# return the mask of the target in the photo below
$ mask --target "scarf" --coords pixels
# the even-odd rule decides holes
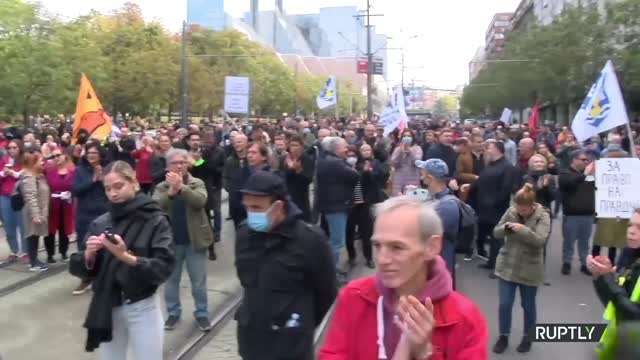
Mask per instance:
[[[93,294],[84,326],[87,330],[86,350],[92,352],[103,342],[110,342],[112,338],[112,316],[113,308],[122,303],[122,288],[117,279],[123,279],[117,274],[128,271],[128,266],[117,259],[108,250],[100,250],[97,255],[96,264],[99,264],[99,270],[93,282]],[[134,198],[123,203],[111,204],[107,217],[104,230],[108,230],[115,234],[120,235],[129,249],[138,244],[148,247],[149,239],[154,229],[145,229],[145,225],[153,218],[165,214],[154,200],[142,193],[138,193]]]

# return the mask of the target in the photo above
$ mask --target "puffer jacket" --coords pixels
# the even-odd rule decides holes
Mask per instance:
[[[540,286],[544,280],[544,248],[551,230],[549,212],[541,205],[536,203],[534,213],[524,220],[517,212],[516,208],[512,206],[507,210],[498,224],[494,229],[494,237],[505,240],[497,258],[495,273],[500,279],[530,286]],[[515,232],[504,227],[507,222],[524,224],[526,227],[523,231]]]

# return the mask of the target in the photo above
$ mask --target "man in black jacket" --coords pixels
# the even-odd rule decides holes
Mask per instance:
[[[493,235],[493,230],[510,205],[511,196],[519,187],[522,181],[522,177],[518,169],[509,163],[504,156],[505,148],[503,142],[490,142],[484,155],[490,159],[490,163],[484,168],[475,182],[471,184],[466,184],[461,188],[462,192],[469,191],[469,199],[475,202],[478,216],[477,253],[479,257],[487,259],[487,254],[485,248],[485,240],[489,238],[490,251],[487,263],[479,266],[482,268],[491,270],[495,269],[495,263],[501,244]],[[493,271],[489,276],[494,279]]]
[[[222,225],[221,214],[221,202],[222,176],[224,165],[223,151],[215,144],[209,147],[202,147],[200,134],[196,132],[189,135],[187,139],[187,143],[193,162],[190,169],[190,173],[195,177],[201,179],[205,184],[208,196],[207,200],[206,211],[210,221],[213,220],[213,229],[215,242],[220,241],[221,225]],[[209,259],[213,261],[216,260],[216,256],[213,243],[209,248]],[[213,212],[213,219],[210,213]]]
[[[243,181],[247,178],[250,171],[247,161],[248,139],[246,135],[242,134],[236,134],[233,139],[233,152],[225,161],[223,172],[223,185],[228,194],[228,202],[229,214],[233,221],[236,229],[242,221],[246,219],[246,212],[241,201],[242,197],[240,191],[244,185]]]
[[[423,156],[423,160],[436,159],[442,159],[446,164],[449,171],[448,178],[453,178],[456,173],[456,168],[457,154],[453,147],[453,131],[449,129],[442,129],[438,137],[439,143],[431,145],[428,150]]]
[[[359,173],[351,166],[346,163],[347,144],[344,139],[336,137],[328,137],[323,140],[322,145],[326,153],[325,157],[319,160],[317,166],[317,210],[325,217],[329,230],[330,242],[337,270],[340,274],[340,281],[345,281],[344,275],[338,270],[339,258],[345,245],[347,221],[349,212],[353,202],[355,187],[360,177]]]
[[[595,212],[595,189],[593,176],[595,172],[595,163],[588,164],[591,160],[585,150],[575,150],[571,155],[571,166],[559,174],[559,188],[562,194],[563,218],[562,228],[563,236],[563,259],[562,272],[565,276],[570,274],[576,239],[578,243],[578,252],[581,265],[581,272],[587,275],[592,275],[587,267],[586,258],[589,251],[589,242],[591,235]]]
[[[238,227],[235,251],[235,261],[238,277],[244,290],[243,301],[236,314],[238,329],[237,334],[239,355],[245,360],[270,360],[288,359],[311,360],[314,354],[313,344],[314,330],[322,321],[337,295],[337,289],[333,261],[326,237],[320,229],[299,219],[300,210],[289,200],[284,182],[277,174],[259,170],[251,175],[242,190],[242,200],[248,214],[248,221]]]

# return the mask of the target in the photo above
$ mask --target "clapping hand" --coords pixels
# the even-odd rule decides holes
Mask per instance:
[[[423,304],[413,296],[402,296],[398,303],[398,315],[394,319],[395,324],[402,330],[402,339],[408,347],[412,358],[417,359],[423,359],[428,358],[432,352],[432,335],[434,330],[435,322],[433,311],[433,305],[430,298],[427,298]]]
[[[181,191],[183,184],[183,180],[181,176],[179,174],[171,172],[168,172],[165,178],[169,185],[169,194],[171,195],[175,195]]]
[[[589,255],[587,258],[587,267],[591,272],[594,278],[610,273],[616,272],[617,268],[614,266],[612,264],[608,257],[604,256],[598,256],[594,258],[593,256]]]

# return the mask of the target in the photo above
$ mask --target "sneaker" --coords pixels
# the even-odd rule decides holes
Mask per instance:
[[[571,265],[568,263],[563,263],[561,271],[563,275],[569,275],[571,271]]]
[[[47,263],[51,264],[55,264],[56,262],[56,260],[51,256],[50,255],[47,259]]]
[[[527,336],[524,336],[522,339],[521,343],[518,346],[516,350],[520,353],[526,353],[530,351],[531,349],[532,343]]]
[[[24,264],[30,264],[30,260],[29,256],[25,254],[21,256],[22,262]]]
[[[206,317],[197,317],[196,320],[197,325],[200,330],[205,332],[211,330],[212,326],[211,321]]]
[[[215,261],[217,260],[217,256],[213,245],[211,245],[208,250],[208,259],[211,261]]]
[[[473,254],[468,254],[464,256],[464,261],[471,261],[473,258]]]
[[[179,317],[174,315],[170,315],[165,322],[164,327],[165,330],[173,330],[177,327],[176,326],[180,319]]]
[[[87,281],[81,281],[81,282],[72,292],[73,295],[80,295],[84,293],[88,290],[89,290],[91,286],[91,282]]]
[[[33,264],[30,265],[29,270],[30,271],[35,272],[39,272],[46,271],[48,268],[49,267],[45,264],[41,262],[36,260]]]
[[[592,274],[590,270],[588,269],[586,265],[582,265],[580,269],[580,271],[584,274],[588,276],[592,276]]]
[[[64,262],[68,262],[69,260],[68,256],[66,254],[62,254],[61,256],[61,260]]]
[[[493,352],[497,354],[502,354],[507,349],[508,345],[508,336],[502,335],[500,335],[498,340],[493,347]]]
[[[19,258],[17,255],[13,254],[12,254],[8,256],[5,261],[7,263],[12,263],[16,262]]]

